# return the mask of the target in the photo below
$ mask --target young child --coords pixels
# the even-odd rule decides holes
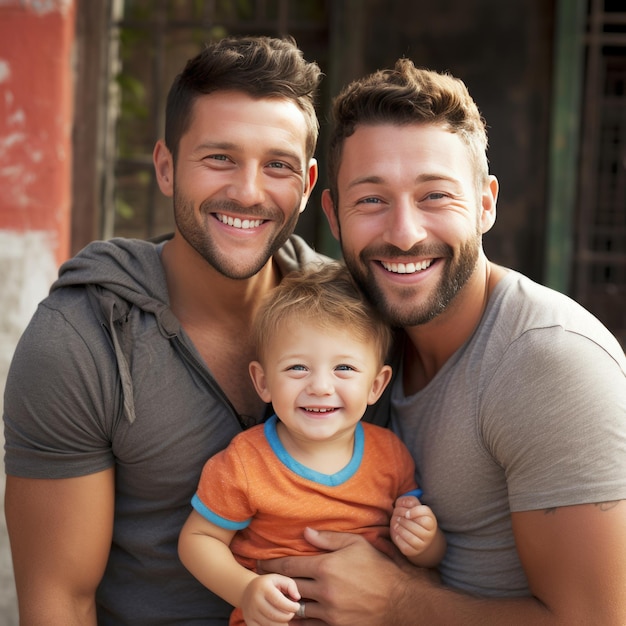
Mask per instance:
[[[413,461],[405,447],[391,431],[360,421],[367,405],[376,402],[391,378],[391,368],[384,363],[391,341],[391,331],[362,297],[343,265],[331,264],[320,269],[289,275],[267,298],[256,316],[257,361],[250,363],[250,373],[260,398],[273,405],[276,416],[236,436],[228,448],[209,459],[203,470],[198,489],[192,501],[193,510],[181,532],[178,549],[182,562],[204,585],[236,607],[229,624],[287,623],[295,616],[304,617],[304,604],[294,580],[278,574],[256,574],[256,560],[315,553],[315,549],[303,537],[304,528],[361,533],[377,548],[392,557],[394,550],[389,538],[414,565],[433,568],[443,556],[446,544],[432,511],[415,497],[403,498],[394,509],[395,499],[416,489]]]

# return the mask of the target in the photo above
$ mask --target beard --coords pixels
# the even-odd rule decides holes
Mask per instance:
[[[250,278],[258,273],[275,253],[284,245],[295,229],[300,211],[299,203],[287,217],[278,208],[260,206],[244,208],[236,202],[225,200],[206,200],[199,206],[200,219],[196,218],[193,203],[189,200],[174,187],[174,198],[173,196],[175,222],[178,230],[187,243],[211,266],[224,276],[231,279],[242,280]],[[236,255],[225,254],[218,249],[212,237],[209,221],[215,219],[214,213],[233,215],[242,215],[263,220],[270,220],[277,225],[287,218],[282,227],[258,250],[256,255],[246,261]]]
[[[450,246],[443,244],[435,246],[427,245],[417,245],[406,253],[392,246],[374,249],[364,249],[358,256],[345,251],[342,239],[340,239],[346,265],[363,292],[376,307],[390,325],[397,327],[408,327],[426,324],[445,311],[467,282],[476,268],[481,248],[482,235],[478,230],[471,238],[462,243],[455,259],[454,251]],[[399,261],[403,256],[407,259],[437,257],[444,265],[440,280],[432,292],[423,296],[415,295],[415,287],[395,288],[393,299],[385,290],[384,286],[378,283],[370,258],[393,258]]]

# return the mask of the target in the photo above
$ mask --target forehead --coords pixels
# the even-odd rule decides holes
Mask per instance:
[[[401,125],[391,124],[359,125],[353,134],[345,139],[338,174],[338,182],[341,187],[350,186],[361,180],[378,179],[393,181],[399,177],[408,176],[414,178],[432,175],[471,175],[471,162],[468,148],[459,135],[451,132],[441,125],[415,124]]]
[[[197,97],[193,105],[189,127],[181,139],[187,149],[194,150],[197,146],[207,142],[214,144],[229,144],[242,147],[246,146],[269,147],[276,150],[305,151],[308,126],[304,113],[295,102],[286,98],[254,98],[242,92],[234,91],[220,91],[214,93]]]
[[[360,330],[350,326],[342,325],[339,320],[330,318],[321,320],[308,314],[302,315],[289,314],[276,324],[268,338],[268,342],[274,346],[277,351],[292,350],[298,346],[306,346],[312,349],[315,354],[319,352],[320,343],[326,343],[326,351],[329,347],[342,353],[348,345],[352,349],[358,349],[364,352],[375,352],[377,348],[370,338],[364,336]]]

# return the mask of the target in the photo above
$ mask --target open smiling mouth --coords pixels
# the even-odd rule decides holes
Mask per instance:
[[[431,259],[415,263],[390,263],[382,261],[380,263],[389,272],[400,274],[411,274],[422,271],[431,266],[434,261],[435,260]]]
[[[336,408],[332,407],[333,408],[319,408],[307,407],[303,407],[303,411],[320,414],[335,412]]]
[[[252,229],[260,226],[265,220],[261,219],[242,219],[235,217],[234,219],[233,217],[218,213],[215,213],[215,217],[221,222],[226,225],[241,229]]]

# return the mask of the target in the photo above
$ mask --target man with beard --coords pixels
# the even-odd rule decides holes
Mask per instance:
[[[161,191],[174,199],[175,234],[159,244],[123,239],[91,244],[63,266],[48,298],[41,304],[17,348],[7,382],[5,405],[6,461],[6,509],[22,623],[31,625],[146,624],[227,624],[231,607],[208,591],[187,572],[177,558],[177,539],[206,458],[225,447],[241,429],[264,420],[268,407],[258,398],[247,371],[254,354],[250,324],[262,297],[290,271],[321,259],[292,232],[318,177],[313,156],[319,131],[313,101],[321,75],[317,64],[306,62],[293,41],[261,37],[223,40],[212,44],[190,61],[171,87],[167,102],[165,136],[154,148],[154,164]]]
[[[384,559],[358,538],[335,533],[308,531],[309,542],[331,553],[306,559],[291,557],[263,564],[266,569],[294,577],[306,602],[305,615],[332,624],[367,626],[385,624],[626,624],[626,359],[617,341],[594,317],[570,299],[489,261],[482,250],[482,236],[494,224],[498,183],[488,172],[485,122],[462,82],[448,75],[416,69],[409,59],[400,59],[393,70],[381,71],[347,86],[334,102],[335,126],[330,142],[329,189],[323,193],[323,207],[349,268],[365,292],[392,324],[405,330],[399,345],[399,368],[391,389],[392,425],[413,453],[425,504],[430,505],[447,537],[448,550],[439,568],[440,582],[426,572],[403,567]]]

